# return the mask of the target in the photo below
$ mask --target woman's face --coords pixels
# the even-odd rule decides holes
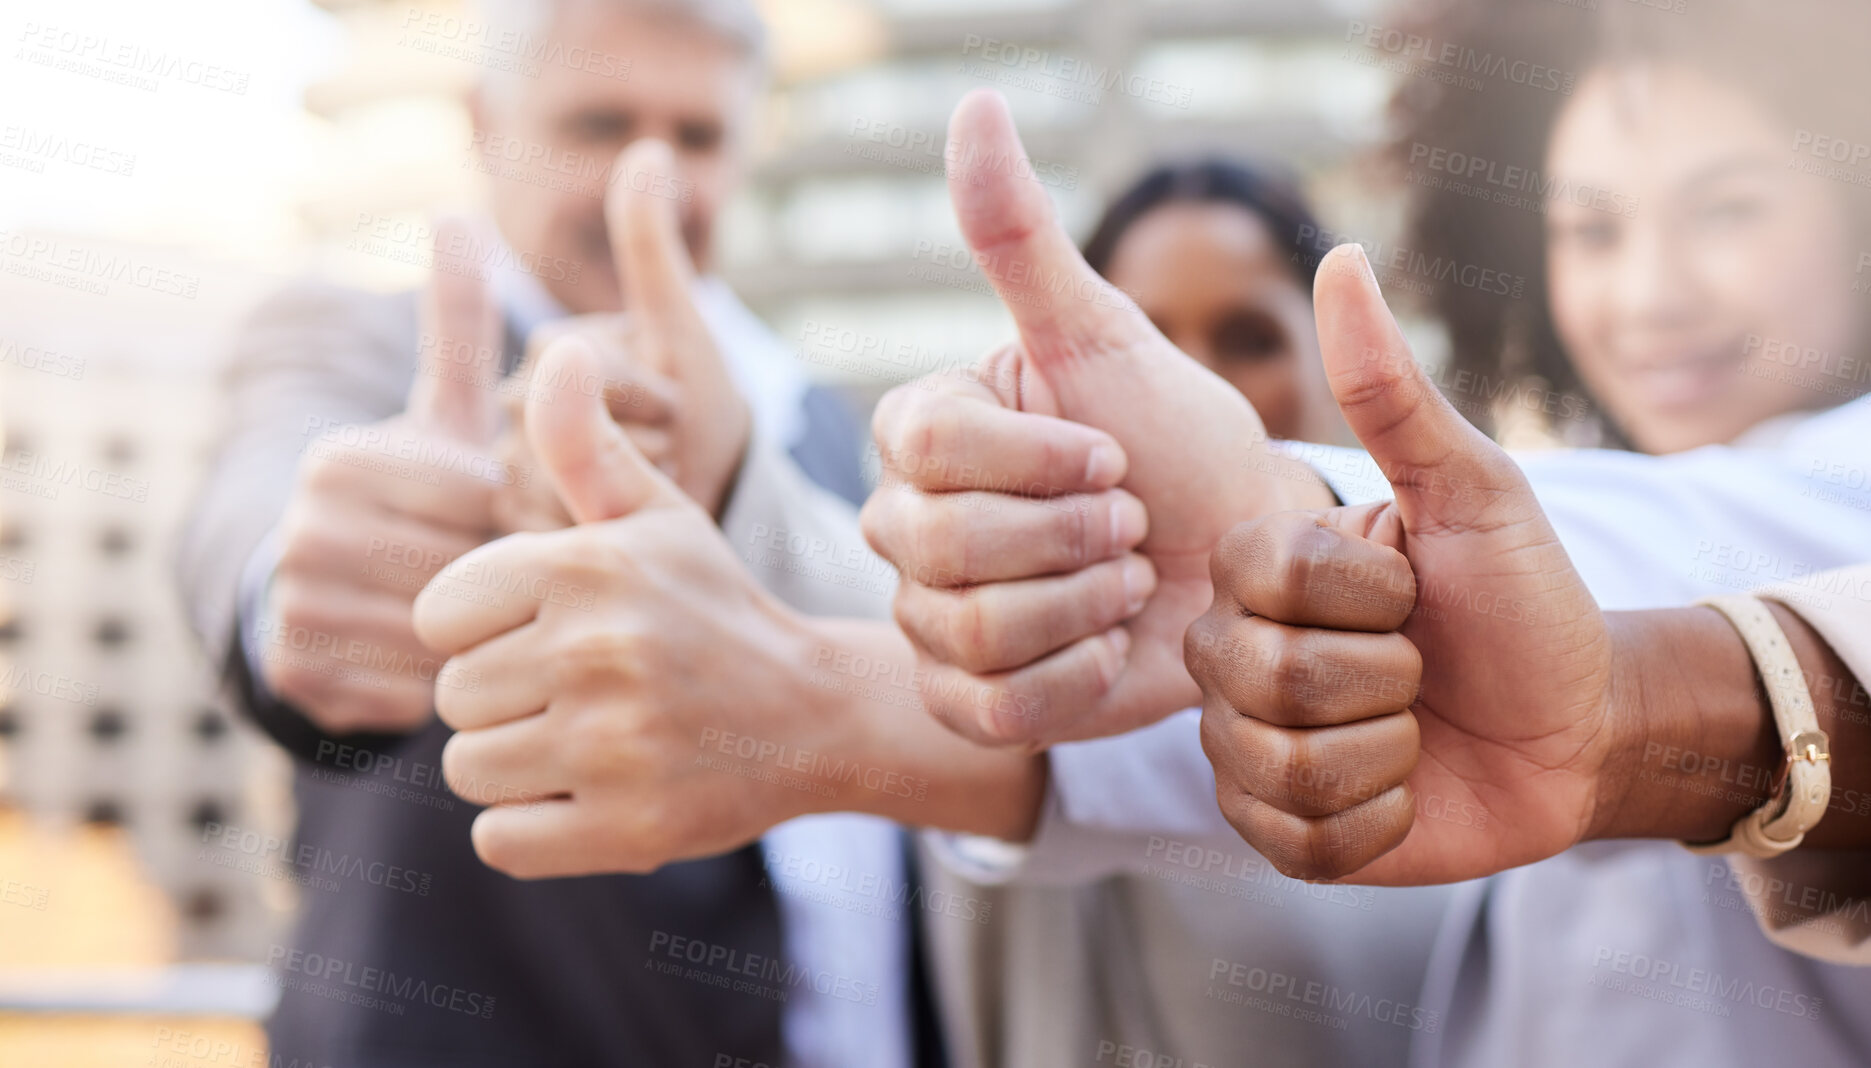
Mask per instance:
[[[1229,382],[1252,402],[1272,436],[1299,440],[1334,441],[1337,411],[1325,383],[1310,298],[1285,258],[1292,251],[1282,248],[1255,213],[1227,202],[1173,202],[1150,210],[1124,231],[1112,254],[1107,279],[1131,295],[1160,330],[1178,347]]]
[[[1662,454],[1730,440],[1758,422],[1789,411],[1835,406],[1857,390],[1850,380],[1816,373],[1791,354],[1815,349],[1835,360],[1850,354],[1857,340],[1845,197],[1823,179],[1788,169],[1792,138],[1759,104],[1688,68],[1665,65],[1603,69],[1583,80],[1556,123],[1548,148],[1547,266],[1555,330],[1585,384],[1640,450]]]

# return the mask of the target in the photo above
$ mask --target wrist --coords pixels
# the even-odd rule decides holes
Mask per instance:
[[[1735,822],[1767,800],[1783,759],[1771,712],[1744,641],[1724,617],[1709,607],[1663,611],[1606,613],[1613,644],[1613,670],[1607,692],[1605,716],[1610,738],[1586,838],[1665,838],[1695,842],[1725,839]]]
[[[804,621],[806,636],[800,647],[795,701],[813,712],[827,765],[833,776],[815,796],[823,811],[864,812],[904,824],[1017,840],[1029,837],[1039,817],[1045,782],[1045,757],[1011,750],[981,748],[948,730],[923,709],[921,689],[924,677],[913,648],[894,624],[862,620],[817,618]]]
[[[868,742],[861,734],[862,724],[849,697],[814,684],[814,663],[827,655],[826,637],[819,620],[774,603],[779,672],[763,704],[769,711],[758,721],[767,726],[755,729],[762,747],[777,753],[774,767],[777,802],[784,814],[774,821],[830,812],[870,812],[853,793],[847,780],[851,770],[862,765]]]

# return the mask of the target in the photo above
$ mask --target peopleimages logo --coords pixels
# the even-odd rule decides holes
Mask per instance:
[[[491,1019],[495,1004],[494,997],[453,986],[295,948],[274,945],[269,949],[268,961],[277,974],[281,972],[295,973],[319,984],[307,992],[370,1007],[391,1009],[399,1015],[406,1004],[416,1002],[465,1015]],[[366,995],[380,995],[403,1004],[384,1005]]]
[[[1721,1009],[1743,1004],[1804,1019],[1819,1019],[1824,999],[1803,992],[1779,988],[1743,978],[1640,953],[1617,950],[1600,943],[1593,954],[1593,983],[1647,997],[1657,994],[1682,995],[1684,1008]],[[1628,985],[1631,979],[1647,985],[1635,987]],[[1612,983],[1612,975],[1627,983]],[[1698,997],[1714,1004],[1694,1002]]]
[[[357,214],[347,246],[348,250],[485,280],[493,270],[511,270],[549,280],[577,284],[582,274],[582,262],[512,248],[503,241],[479,240],[468,234],[450,234],[444,248],[434,250],[435,228],[393,216],[363,211]]]
[[[340,853],[302,841],[292,841],[270,833],[210,821],[203,826],[200,838],[202,845],[233,854],[278,862],[315,875],[332,875],[383,888],[427,897],[434,879],[430,873],[413,870],[397,864]]]
[[[27,450],[15,450],[0,456],[0,486],[25,492],[48,499],[57,499],[61,489],[71,487],[139,504],[149,501],[150,482],[145,479]]]
[[[1209,996],[1215,1000],[1239,1004],[1345,1031],[1353,1016],[1429,1034],[1437,1033],[1440,1026],[1439,1012],[1390,998],[1376,996],[1260,966],[1212,958],[1208,977],[1211,983]]]
[[[631,59],[592,49],[585,44],[538,37],[493,24],[412,5],[406,11],[402,25],[402,45],[535,77],[543,65],[552,65],[607,79],[628,81],[633,64]]]
[[[162,295],[194,300],[199,292],[200,277],[137,259],[133,256],[49,237],[0,230],[0,255],[11,261],[0,266],[8,272],[107,296],[111,284],[120,283]]]
[[[17,696],[29,693],[43,697],[91,707],[95,706],[101,691],[99,684],[79,681],[69,677],[40,670],[36,671],[24,665],[14,663],[0,671],[0,691]]]
[[[1576,82],[1576,74],[1520,58],[1495,54],[1455,42],[1403,31],[1385,26],[1354,20],[1348,23],[1345,39],[1348,46],[1360,46],[1373,56],[1387,56],[1405,65],[1420,64],[1444,77],[1437,79],[1477,92],[1482,88],[1480,78],[1494,78],[1511,84],[1570,95]],[[1418,75],[1425,71],[1406,69],[1400,73]]]
[[[96,170],[108,175],[133,176],[136,162],[135,155],[56,133],[34,129],[16,124],[0,127],[0,164],[21,166],[36,173],[43,172],[45,162],[56,162],[79,168]]]
[[[651,933],[647,952],[663,974],[678,974],[716,986],[783,1001],[801,986],[817,994],[872,1007],[879,1001],[878,984],[785,962],[777,958],[658,930]]]
[[[1449,191],[1474,195],[1485,192],[1491,202],[1543,211],[1550,202],[1563,202],[1623,217],[1635,217],[1639,201],[1622,193],[1548,174],[1533,168],[1500,162],[1480,156],[1416,141],[1411,144],[1407,161],[1416,168],[1448,176],[1460,182],[1475,183],[1478,188],[1470,190],[1457,183],[1450,183]]]
[[[1031,89],[1054,97],[1095,105],[1101,102],[1105,93],[1116,93],[1130,98],[1187,110],[1193,101],[1193,89],[1070,55],[976,34],[967,34],[963,42],[962,55],[973,61],[964,61],[962,72],[1014,87]]]
[[[159,78],[238,95],[246,95],[251,75],[191,57],[90,31],[28,21],[17,39],[24,47],[12,58],[90,76],[97,76],[148,91],[157,91]]]
[[[1426,254],[1408,247],[1377,242],[1356,242],[1362,247],[1373,270],[1387,287],[1423,292],[1428,283],[1451,284],[1486,294],[1520,299],[1528,288],[1525,277],[1482,265],[1467,263]],[[1341,244],[1354,243],[1349,236],[1304,224],[1295,236],[1294,262],[1317,266],[1329,251]]]

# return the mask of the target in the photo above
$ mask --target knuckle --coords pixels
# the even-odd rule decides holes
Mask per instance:
[[[1363,866],[1360,850],[1352,843],[1345,840],[1342,821],[1336,817],[1326,817],[1320,820],[1306,822],[1303,830],[1306,852],[1306,864],[1312,879],[1335,879],[1351,874]]]
[[[444,780],[451,790],[462,796],[467,796],[466,792],[475,780],[472,755],[469,749],[468,734],[457,733],[449,738],[442,749],[441,768]]]
[[[635,740],[636,733],[628,722],[612,716],[587,714],[573,719],[559,737],[560,760],[574,782],[583,783],[621,781],[617,776]]]
[[[1262,731],[1254,743],[1255,793],[1265,796],[1290,796],[1292,785],[1304,778],[1303,763],[1308,757],[1305,744],[1283,731]]]
[[[900,523],[900,510],[897,506],[900,488],[887,485],[872,493],[859,512],[860,531],[866,542],[879,556],[899,568],[903,562],[895,551],[896,539],[892,536]]]
[[[950,661],[971,672],[981,672],[992,669],[997,640],[981,599],[975,590],[966,590],[946,598],[941,613],[944,623],[941,629]]]
[[[1223,783],[1245,791],[1249,785],[1240,773],[1241,763],[1236,757],[1241,746],[1234,733],[1240,717],[1224,702],[1211,700],[1205,702],[1198,723],[1198,737],[1204,754],[1213,766],[1219,784]]]
[[[1114,500],[1106,500],[1100,508],[1074,508],[1050,511],[1057,528],[1053,533],[1053,543],[1067,548],[1068,564],[1074,568],[1081,568],[1101,557],[1112,526],[1112,511],[1117,505]],[[1101,517],[1096,523],[1091,517],[1093,511]]]
[[[304,511],[294,509],[289,511],[282,520],[281,529],[280,554],[276,573],[293,573],[311,570],[326,555],[325,540],[319,530],[317,521]]]
[[[1285,633],[1272,628],[1265,628],[1260,640],[1264,646],[1265,668],[1260,691],[1268,712],[1288,723],[1305,721],[1319,699],[1317,684],[1317,656],[1309,632]]]
[[[1184,633],[1183,646],[1184,665],[1204,692],[1209,691],[1209,677],[1212,673],[1213,654],[1215,643],[1213,615],[1213,607],[1191,623]]]
[[[927,595],[923,590],[907,581],[899,584],[893,603],[893,617],[899,628],[918,645],[926,649],[931,649],[939,643],[940,637],[929,624],[926,610],[922,602]]]
[[[1276,547],[1280,566],[1273,573],[1279,576],[1277,603],[1280,609],[1289,613],[1295,612],[1314,599],[1315,595],[1336,582],[1342,571],[1341,564],[1344,542],[1331,529],[1315,523],[1310,523],[1293,532]]]
[[[1211,557],[1211,574],[1218,589],[1231,588],[1235,579],[1250,567],[1267,520],[1263,519],[1239,523],[1227,530],[1218,541]]]
[[[525,570],[539,573],[545,579],[582,590],[598,591],[619,583],[628,588],[640,583],[644,574],[643,560],[593,526],[581,526],[565,531],[563,542],[555,548],[544,540],[548,535],[534,534],[527,546]]]
[[[302,486],[311,493],[317,495],[327,495],[346,490],[353,474],[357,469],[351,447],[327,441],[324,448],[306,458],[301,465],[300,478]]]
[[[889,451],[898,431],[902,416],[902,407],[907,402],[903,394],[911,388],[908,384],[897,386],[885,392],[880,398],[872,413],[871,430],[873,440],[884,454],[883,461],[887,466],[890,461]]]
[[[1313,858],[1299,821],[1277,812],[1253,794],[1218,784],[1217,799],[1224,818],[1235,831],[1283,875],[1289,878],[1304,880],[1318,878],[1312,869]]]
[[[1006,747],[1030,744],[1040,740],[1042,719],[1031,711],[1038,706],[1015,700],[1011,701],[997,699],[989,707],[978,709],[975,721],[979,727],[983,744]],[[1017,696],[1011,691],[1003,691],[1003,696],[1011,697]]]
[[[530,867],[527,856],[514,839],[496,830],[496,825],[484,815],[477,816],[471,827],[471,841],[476,854],[488,866],[517,878],[534,878],[538,873]]]
[[[450,726],[459,729],[461,724],[468,722],[474,701],[472,696],[463,688],[444,685],[435,687],[433,699],[434,708],[439,718]],[[437,674],[438,679],[452,667],[456,670],[465,670],[454,666],[459,662],[450,659]]]
[[[966,707],[946,695],[925,692],[920,700],[925,713],[935,719],[945,728],[955,733],[972,739],[973,735],[968,722],[963,715],[966,711]]]
[[[609,628],[586,628],[561,641],[548,659],[547,666],[553,692],[577,691],[592,684],[612,681],[631,675],[639,650],[634,636]]]
[[[1274,694],[1292,684],[1297,674],[1297,656],[1292,633],[1264,619],[1248,619],[1234,629],[1226,648],[1231,672],[1236,678],[1249,682],[1257,704],[1264,706]]]
[[[880,402],[873,420],[873,430],[879,445],[885,452],[887,461],[904,474],[913,474],[920,459],[934,455],[941,442],[941,405],[933,392],[913,383],[891,390]]]
[[[969,568],[969,532],[966,518],[947,501],[917,494],[915,507],[910,518],[913,549],[914,581],[931,586],[951,586],[966,581],[971,572]]]
[[[1281,873],[1293,879],[1308,881],[1334,878],[1341,874],[1342,865],[1328,852],[1320,849],[1311,827],[1295,816],[1287,829],[1280,833],[1267,857]]]
[[[1192,674],[1199,670],[1203,679],[1224,690],[1234,691],[1242,678],[1251,676],[1263,658],[1254,647],[1255,630],[1251,620],[1243,616],[1219,594],[1208,610],[1191,624],[1184,634],[1185,661]]]
[[[301,583],[286,576],[278,576],[275,580],[269,599],[275,623],[281,630],[289,632],[303,628],[309,629],[315,627],[316,617],[314,611],[316,601]]]
[[[920,702],[923,710],[950,731],[970,738],[974,737],[973,723],[969,718],[971,707],[962,694],[963,689],[972,685],[972,680],[950,667],[925,655],[918,657],[923,680],[920,689]]]

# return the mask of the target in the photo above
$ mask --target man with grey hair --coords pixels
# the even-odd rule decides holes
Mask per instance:
[[[300,284],[262,305],[240,336],[229,371],[231,423],[181,551],[181,578],[196,626],[251,718],[294,755],[299,829],[281,855],[304,890],[295,937],[270,955],[281,999],[267,1026],[274,1062],[369,1068],[379,1065],[921,1065],[939,1060],[921,1005],[912,907],[878,908],[909,895],[901,830],[865,816],[795,819],[744,850],[638,875],[519,882],[482,865],[469,836],[478,807],[451,796],[440,771],[449,731],[433,715],[437,686],[497,687],[501,680],[451,679],[414,637],[409,610],[417,591],[446,563],[500,534],[569,522],[499,412],[526,380],[511,373],[532,339],[570,324],[613,346],[605,394],[615,417],[749,556],[763,531],[829,529],[860,545],[852,501],[862,494],[856,428],[830,395],[806,387],[781,343],[708,271],[714,221],[742,175],[750,114],[765,76],[764,28],[746,0],[490,0],[464,20],[410,8],[404,40],[477,63],[488,72],[471,97],[473,164],[488,177],[496,235],[457,223],[436,227],[429,300]],[[647,272],[691,260],[697,275],[679,312],[698,315],[714,343],[683,366],[642,366],[631,346]],[[853,594],[770,565],[751,570],[771,593],[804,613],[888,616],[887,590],[858,605]],[[663,141],[635,171],[613,163],[627,144]],[[512,800],[510,784],[485,782],[475,801]]]

